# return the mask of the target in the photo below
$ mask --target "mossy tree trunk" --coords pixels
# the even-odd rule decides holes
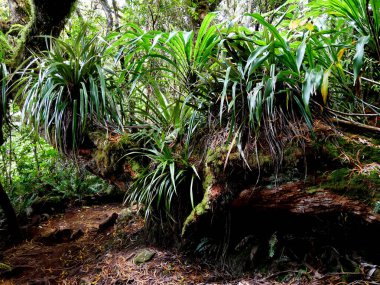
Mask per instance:
[[[161,221],[155,228],[154,223],[149,222],[147,231],[159,235],[159,229],[163,230],[161,236],[151,240],[170,243],[167,238],[171,236],[174,240],[182,240],[186,245],[199,243],[206,240],[216,240],[221,237],[231,245],[235,246],[247,237],[258,236],[265,248],[274,232],[283,237],[283,242],[289,244],[293,242],[289,237],[305,239],[305,232],[309,235],[306,239],[311,241],[321,239],[320,248],[327,246],[341,247],[342,250],[373,246],[380,236],[380,215],[376,206],[380,200],[380,149],[378,145],[379,136],[373,133],[366,136],[341,132],[326,124],[316,123],[314,131],[316,139],[306,138],[303,146],[291,140],[284,147],[282,165],[275,176],[277,164],[261,140],[259,152],[243,163],[236,147],[232,148],[219,144],[220,136],[215,135],[215,143],[206,146],[206,155],[199,164],[198,172],[202,180],[203,196],[195,198],[194,208],[187,209],[181,206],[182,218],[177,227],[162,228]],[[134,161],[125,154],[131,146],[97,134],[92,149],[80,148],[79,153],[79,161],[95,174],[128,191],[128,186],[138,175],[138,168],[133,166]],[[189,198],[187,188],[177,190],[182,197],[173,198],[173,203],[178,203]],[[347,238],[351,234],[364,233],[358,237],[360,242]],[[334,243],[329,245],[329,235],[333,235]],[[366,251],[373,253],[375,259],[379,250]],[[194,159],[199,159],[199,154],[194,154]],[[312,237],[313,233],[318,233],[318,237]],[[210,133],[209,142],[214,138]],[[173,216],[178,217],[176,212]]]
[[[195,31],[199,30],[203,20],[208,13],[215,11],[217,7],[221,2],[223,0],[188,0],[187,3],[188,9],[188,13]]]
[[[46,49],[46,39],[42,36],[49,36],[58,37],[63,29],[67,19],[73,10],[77,1],[73,0],[52,1],[46,0],[31,0],[31,19],[25,32],[25,37],[23,41],[20,45],[15,60],[16,65],[22,60],[28,56],[33,52]]]
[[[28,23],[30,12],[30,4],[29,0],[8,0],[8,4],[10,17],[10,23],[13,24],[19,24],[24,25]]]
[[[12,23],[23,23],[28,17],[28,10],[30,9],[31,18],[24,35],[24,40],[20,43],[19,48],[13,61],[13,66],[15,67],[32,52],[43,50],[47,48],[45,39],[42,37],[46,35],[57,37],[63,29],[67,19],[74,7],[76,0],[51,1],[52,0],[8,0]],[[15,211],[9,198],[2,185],[0,183],[0,206],[3,210],[7,220],[9,232],[14,240],[18,240],[22,238]],[[1,107],[0,118],[0,145],[4,144],[3,126],[5,119],[5,115]]]

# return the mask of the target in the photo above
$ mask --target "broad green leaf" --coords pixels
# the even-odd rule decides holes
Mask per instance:
[[[229,80],[229,75],[231,71],[231,67],[228,67],[226,71],[226,75],[225,76],[223,89],[220,100],[220,110],[219,115],[220,123],[222,120],[223,110],[224,102],[226,99],[227,95],[227,91],[228,85],[230,81]]]
[[[370,36],[364,36],[360,38],[359,39],[356,46],[356,52],[353,61],[354,75],[354,79],[355,85],[359,75],[360,71],[363,64],[364,52],[364,48],[367,43],[368,43]]]
[[[296,53],[296,60],[297,68],[298,72],[300,72],[300,68],[302,64],[306,49],[306,36],[305,36],[302,42],[298,47]]]

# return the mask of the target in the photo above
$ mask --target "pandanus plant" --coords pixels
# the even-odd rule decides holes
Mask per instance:
[[[323,81],[323,66],[313,64],[314,54],[310,45],[310,32],[307,28],[297,35],[287,34],[268,22],[260,14],[249,14],[251,18],[259,24],[261,28],[256,32],[243,27],[233,27],[226,35],[224,41],[225,52],[224,59],[220,61],[225,68],[224,86],[221,95],[219,110],[219,122],[229,125],[230,141],[236,142],[242,156],[244,158],[244,145],[252,145],[259,133],[264,134],[269,144],[272,155],[280,160],[283,149],[283,146],[279,137],[287,137],[291,139],[298,136],[298,130],[304,129],[303,124],[312,129],[311,116],[312,118],[311,97],[315,95],[321,96],[321,88]]]
[[[185,184],[189,191],[190,202],[194,202],[194,195],[199,179],[196,167],[191,161],[191,156],[193,144],[193,136],[198,128],[204,121],[205,116],[199,112],[200,107],[205,106],[213,90],[207,88],[208,82],[213,75],[211,71],[215,65],[219,47],[220,37],[218,29],[220,25],[210,24],[217,14],[209,14],[205,19],[197,35],[193,32],[176,31],[168,33],[159,31],[152,31],[144,32],[135,26],[129,25],[127,31],[113,42],[113,47],[122,47],[119,53],[123,59],[125,70],[122,78],[128,78],[131,87],[128,100],[133,101],[135,121],[139,126],[143,125],[145,129],[133,136],[144,141],[144,147],[132,150],[128,155],[137,156],[148,162],[146,171],[142,171],[132,186],[126,201],[142,203],[146,206],[146,215],[150,213],[151,207],[164,208],[166,213],[170,215],[170,207],[173,197],[177,195],[184,196],[179,191]]]
[[[105,126],[110,123],[115,124],[120,124],[118,109],[115,102],[115,98],[108,88],[107,81],[107,73],[102,63],[106,47],[105,42],[97,36],[86,38],[86,29],[84,28],[71,42],[46,36],[46,40],[51,43],[47,51],[35,55],[22,73],[21,82],[17,85],[22,87],[19,93],[24,101],[22,112],[23,119],[37,131],[43,131],[48,140],[54,142],[58,148],[64,151],[77,148],[89,127],[94,124]]]

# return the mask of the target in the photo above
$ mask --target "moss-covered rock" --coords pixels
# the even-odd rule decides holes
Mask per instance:
[[[134,262],[134,263],[138,265],[149,261],[153,258],[156,253],[153,251],[149,249],[142,249],[141,251],[137,253],[133,260]]]

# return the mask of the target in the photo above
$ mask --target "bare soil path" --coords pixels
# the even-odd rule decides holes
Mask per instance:
[[[210,266],[198,262],[190,261],[177,253],[152,247],[139,240],[141,231],[143,227],[143,220],[135,215],[131,215],[121,218],[126,211],[121,205],[113,204],[69,208],[65,213],[52,216],[30,230],[31,239],[4,252],[4,257],[1,262],[10,266],[11,270],[0,275],[0,284],[35,284],[118,284],[203,284],[234,284],[245,285],[256,284],[260,285],[279,284],[338,284],[340,275],[325,277],[316,275],[316,272],[308,272],[308,278],[299,278],[295,275],[284,283],[279,283],[273,280],[279,275],[273,274],[266,277],[259,276],[234,279]],[[143,249],[153,254],[152,259],[136,265],[136,257]],[[114,213],[120,214],[115,226],[112,219]]]
[[[11,266],[12,270],[2,275],[1,284],[119,284],[202,284],[203,280],[212,280],[214,273],[196,264],[187,264],[175,253],[146,246],[136,240],[143,225],[142,219],[137,218],[99,231],[99,225],[103,224],[115,213],[120,213],[124,208],[120,205],[95,205],[97,206],[72,208],[63,213],[50,217],[46,221],[31,229],[31,239],[5,251],[3,263]],[[155,254],[151,261],[139,265],[134,263],[134,258],[141,250],[147,248]]]

